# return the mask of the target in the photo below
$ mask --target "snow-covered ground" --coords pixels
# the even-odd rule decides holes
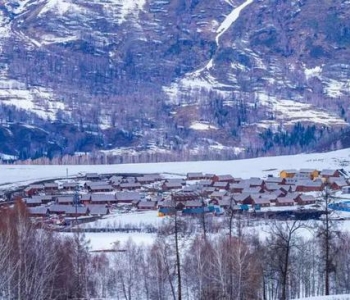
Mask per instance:
[[[345,294],[343,295],[338,295],[324,296],[320,296],[304,298],[294,299],[295,300],[350,300],[350,294]]]
[[[124,244],[130,239],[139,245],[143,244],[146,245],[151,245],[154,241],[157,235],[148,233],[137,233],[139,232],[132,233],[110,232],[95,233],[87,232],[89,233],[84,233],[86,241],[88,241],[88,246],[90,251],[97,251],[113,249],[120,245],[122,246]],[[73,235],[71,233],[61,233],[66,236]]]
[[[341,168],[350,169],[350,148],[326,153],[298,154],[300,155],[267,157],[227,161],[205,161],[183,162],[152,163],[132,164],[102,165],[4,165],[0,165],[0,188],[6,188],[23,184],[28,184],[35,181],[60,177],[65,179],[68,171],[68,177],[80,174],[95,172],[100,173],[154,173],[177,174],[185,175],[189,172],[197,172],[221,174],[230,174],[235,177],[247,178],[254,177],[265,177],[269,174],[278,176],[280,170],[287,169],[310,168],[320,169]]]
[[[82,227],[87,228],[111,228],[122,227],[130,225],[140,226],[143,225],[150,225],[157,226],[162,222],[162,218],[157,217],[157,211],[136,211],[138,212],[122,213],[112,213],[97,221],[81,225]]]
[[[59,178],[66,178],[68,171],[68,178],[80,174],[95,172],[100,173],[160,173],[165,177],[184,176],[189,172],[198,172],[220,174],[230,174],[236,177],[246,178],[255,177],[265,177],[270,174],[277,176],[282,169],[290,169],[311,168],[320,169],[343,168],[348,172],[350,168],[350,148],[341,150],[325,153],[270,157],[228,161],[213,161],[181,162],[138,164],[110,165],[52,165],[48,166],[26,165],[0,165],[0,189],[9,188],[14,188],[20,185],[29,184],[38,180]],[[143,233],[87,233],[86,236],[91,242],[91,250],[110,249],[115,241],[125,242],[129,237],[133,239],[138,243],[150,243],[156,238],[155,234]],[[93,224],[95,227],[131,224],[140,225],[140,223],[157,226],[163,219],[158,217],[156,211],[150,211],[148,212],[138,212],[122,214],[112,214],[100,220]],[[339,227],[343,230],[350,230],[350,220],[338,221]],[[350,218],[350,213],[337,212],[339,216],[346,219]]]

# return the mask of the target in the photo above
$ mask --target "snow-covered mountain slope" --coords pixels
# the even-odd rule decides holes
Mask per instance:
[[[114,132],[124,132],[135,148],[147,148],[150,143],[161,149],[172,151],[209,151],[208,140],[213,141],[227,149],[245,149],[246,155],[253,156],[273,152],[282,153],[313,150],[321,145],[333,145],[337,136],[348,132],[350,113],[348,108],[350,65],[350,28],[346,21],[350,16],[350,1],[309,1],[222,0],[218,1],[152,0],[10,0],[0,3],[0,91],[0,118],[9,122],[8,111],[22,109],[29,115],[20,121],[40,125],[33,119],[40,118],[45,122],[57,121],[72,124],[78,128],[95,132],[102,142],[88,149],[113,149],[120,145],[113,136]],[[211,130],[203,130],[192,124],[211,124]],[[73,150],[81,151],[80,142]],[[307,137],[292,138],[307,133]]]

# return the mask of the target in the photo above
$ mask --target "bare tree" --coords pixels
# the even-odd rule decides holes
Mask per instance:
[[[275,221],[271,223],[269,236],[266,243],[270,246],[271,252],[274,257],[269,257],[274,260],[276,264],[276,270],[279,274],[281,287],[280,290],[280,299],[283,300],[287,299],[288,280],[290,269],[290,262],[291,254],[292,250],[298,246],[298,237],[297,233],[301,228],[305,228],[305,224],[298,220],[293,220],[289,221]]]

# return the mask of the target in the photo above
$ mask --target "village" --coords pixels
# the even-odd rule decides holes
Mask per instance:
[[[154,211],[154,215],[160,217],[176,213],[185,216],[193,216],[205,214],[210,214],[214,216],[222,215],[228,212],[235,213],[245,212],[270,218],[283,216],[298,215],[303,218],[319,218],[324,208],[321,194],[326,187],[332,192],[349,193],[350,189],[346,171],[337,169],[316,170],[312,169],[302,169],[298,170],[281,170],[277,177],[270,174],[265,178],[254,177],[249,179],[235,178],[229,175],[204,174],[199,172],[189,173],[185,176],[166,176],[158,174],[125,174],[121,175],[89,173],[77,178],[64,179],[29,185],[22,192],[19,197],[28,208],[29,214],[36,222],[49,223],[60,225],[69,225],[94,221],[112,213],[117,210],[126,213],[130,211]]]

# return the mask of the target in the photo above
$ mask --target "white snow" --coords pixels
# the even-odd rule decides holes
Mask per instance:
[[[309,122],[327,125],[328,126],[338,125],[343,126],[349,125],[343,119],[324,110],[318,109],[309,104],[302,103],[291,100],[280,100],[273,104],[273,108],[276,113],[276,118],[280,120],[285,120],[285,125],[290,125],[294,124],[298,122]]]
[[[119,244],[125,244],[130,238],[139,245],[143,244],[146,245],[151,245],[156,238],[156,234],[144,233],[138,233],[140,232],[130,233],[114,232],[94,233],[88,232],[84,233],[86,240],[89,241],[89,250],[92,251],[106,250],[115,248]],[[72,236],[72,233],[60,233],[67,236]]]
[[[219,129],[215,126],[208,123],[198,122],[193,122],[190,126],[191,129],[196,130],[202,131],[211,130],[215,130]]]
[[[57,43],[62,43],[71,41],[79,39],[77,38],[79,37],[75,36],[59,37],[49,34],[45,35],[42,35],[41,38],[41,44],[43,45],[47,45]]]
[[[59,109],[64,110],[64,103],[57,101],[56,100],[53,95],[53,92],[45,88],[39,87],[26,88],[26,86],[21,82],[14,80],[0,80],[0,102],[6,105],[12,105],[17,107],[17,108],[30,111],[45,119],[49,118],[52,120],[56,119],[56,113]]]
[[[277,176],[280,170],[285,169],[310,168],[322,169],[341,168],[350,169],[350,148],[326,153],[298,154],[300,155],[268,157],[227,161],[207,161],[179,162],[132,164],[104,165],[26,165],[0,165],[0,185],[7,186],[17,186],[20,184],[28,184],[37,180],[56,178],[66,178],[67,171],[72,176],[82,173],[89,173],[93,172],[104,173],[152,173],[183,174],[184,176],[189,172],[197,172],[223,174],[230,174],[236,177],[246,178],[255,177],[264,177],[268,174],[273,174]]]
[[[229,92],[222,91],[218,90],[223,87],[227,87],[232,88],[232,85],[228,85],[220,83],[217,79],[212,76],[209,72],[214,66],[213,59],[210,59],[208,63],[203,67],[193,72],[187,74],[184,78],[179,81],[174,83],[169,87],[164,87],[163,90],[167,93],[169,97],[171,102],[178,104],[181,92],[190,92],[197,91],[201,89],[205,89],[209,91],[214,90],[224,95],[229,95]],[[218,48],[220,47],[219,42],[220,37],[227,31],[238,18],[242,10],[247,6],[253,2],[253,0],[248,0],[231,11],[231,12],[219,26],[216,31],[217,34],[215,38],[216,43]],[[242,69],[242,66],[238,64],[232,64],[234,68]],[[229,0],[225,0],[231,7],[234,4]],[[232,78],[231,82],[236,82],[235,78]]]
[[[42,9],[38,14],[38,17],[47,13],[47,12],[54,11],[54,13],[61,15],[63,15],[69,11],[80,11],[81,9],[79,6],[73,3],[69,0],[48,0],[45,5]]]
[[[142,11],[146,2],[145,0],[110,0],[108,1],[101,1],[101,4],[105,5],[105,7],[106,11],[112,15],[116,16],[117,20],[117,23],[120,24],[128,20],[128,15],[132,15],[137,18],[140,11]]]
[[[255,177],[265,177],[270,174],[277,176],[282,169],[292,169],[309,168],[322,169],[343,168],[348,172],[350,168],[350,149],[345,149],[341,150],[325,153],[302,154],[290,156],[283,156],[259,158],[229,161],[208,161],[186,162],[113,165],[93,165],[89,166],[85,165],[51,165],[47,166],[35,165],[0,165],[0,189],[19,187],[19,185],[29,184],[37,180],[59,178],[57,177],[66,178],[67,174],[74,175],[93,172],[102,173],[161,173],[165,178],[170,178],[174,176],[184,176],[189,172],[198,172],[220,174],[230,174],[236,177],[246,178]],[[111,249],[116,241],[124,242],[131,237],[137,243],[150,244],[155,238],[155,234],[137,233],[86,233],[86,237],[91,241],[91,246],[92,250]],[[94,226],[108,226],[132,224],[139,225],[140,223],[156,225],[164,219],[158,217],[156,211],[150,211],[148,212],[138,212],[122,214],[113,213],[101,220],[95,222]],[[349,225],[350,221],[344,221],[342,229],[349,230]],[[91,226],[88,224],[83,226]]]
[[[232,11],[225,19],[221,24],[217,30],[217,34],[218,33],[215,39],[217,45],[219,46],[219,40],[222,34],[223,35],[238,18],[242,10],[247,6],[253,2],[253,0],[247,0],[247,1],[232,10]]]
[[[327,126],[346,126],[350,125],[341,118],[336,115],[329,112],[325,110],[320,109],[310,104],[303,103],[292,100],[282,99],[278,99],[272,96],[267,95],[262,92],[256,92],[256,98],[260,105],[268,106],[271,111],[274,114],[275,120],[271,122],[277,125],[281,124],[288,126],[292,125],[298,122],[307,122],[326,125]],[[260,127],[266,127],[266,121],[263,121],[260,126],[260,122],[258,125]]]
[[[317,66],[313,68],[311,68],[309,69],[305,67],[304,72],[307,80],[308,79],[309,79],[313,77],[320,77],[321,75],[323,66]]]
[[[318,296],[305,298],[293,299],[296,300],[350,300],[350,294],[345,294],[341,295],[342,294],[338,295],[322,296]]]
[[[87,228],[100,228],[104,227],[111,228],[124,227],[128,225],[133,225],[137,226],[144,225],[149,225],[158,226],[161,222],[163,218],[157,218],[157,211],[140,211],[125,213],[116,213],[112,211],[110,215],[105,216],[105,217],[94,222],[81,225],[82,227]]]
[[[329,79],[326,81],[326,85],[324,88],[325,93],[329,96],[333,98],[335,98],[339,97],[343,95],[343,91],[345,90],[349,91],[349,83],[350,81],[345,83],[339,80]]]

